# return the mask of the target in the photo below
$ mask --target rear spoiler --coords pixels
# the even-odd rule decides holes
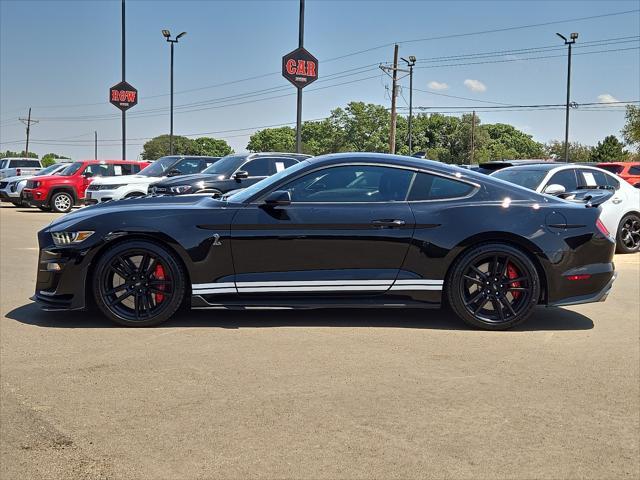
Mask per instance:
[[[579,187],[577,191],[568,192],[558,195],[558,197],[570,201],[577,203],[584,203],[586,208],[596,208],[611,198],[616,191],[612,189],[598,189],[597,187],[594,189],[583,189]]]

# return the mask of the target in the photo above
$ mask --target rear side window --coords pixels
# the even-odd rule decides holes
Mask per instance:
[[[579,171],[579,175],[583,178],[580,182],[580,186],[587,187],[592,187],[605,186],[609,185],[606,174],[600,171],[588,169],[584,169]]]
[[[277,158],[275,159],[271,159],[271,174],[277,173],[299,162],[295,160],[290,158]]]
[[[555,173],[547,183],[546,187],[553,184],[562,185],[567,193],[576,190],[578,186],[578,182],[576,177],[576,173],[574,169],[570,169],[564,170]]]
[[[265,177],[271,174],[272,159],[266,158],[261,158],[250,161],[241,167],[240,170],[247,171],[250,177]]]
[[[623,169],[623,166],[619,165],[615,165],[611,164],[612,165],[598,165],[598,168],[600,168],[608,171],[615,174],[619,174]]]
[[[606,180],[608,185],[612,187],[617,190],[620,188],[620,182],[612,175],[605,175]]]
[[[640,166],[633,166],[629,168],[629,174],[632,175],[640,175]]]
[[[411,201],[437,200],[464,197],[468,195],[473,191],[475,187],[469,184],[435,175],[424,173],[418,173],[411,189],[408,200]]]

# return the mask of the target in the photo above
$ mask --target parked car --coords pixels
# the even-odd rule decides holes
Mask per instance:
[[[31,158],[2,158],[0,161],[0,179],[10,177],[25,175],[32,175],[43,168],[40,160]]]
[[[256,153],[226,156],[198,174],[167,178],[150,186],[149,193],[175,195],[190,193],[209,193],[215,196],[220,196],[229,191],[248,187],[267,177],[296,164],[300,161],[310,157],[309,155],[288,153],[270,153]]]
[[[6,202],[10,202],[17,207],[22,206],[21,193],[29,179],[36,177],[48,175],[54,175],[64,169],[69,164],[63,163],[56,163],[40,170],[33,175],[8,177],[0,181],[0,200]]]
[[[545,195],[488,176],[440,163],[407,157],[373,153],[344,153],[306,159],[221,201],[204,195],[152,196],[99,204],[56,220],[38,233],[39,253],[35,299],[49,310],[83,309],[93,300],[105,316],[125,326],[153,326],[170,318],[185,301],[199,309],[236,308],[315,308],[319,307],[438,308],[445,299],[461,319],[474,326],[492,330],[511,328],[527,319],[537,304],[561,306],[605,300],[615,278],[613,259],[615,242],[599,220],[600,211]]]
[[[640,162],[612,162],[610,163],[599,163],[597,166],[619,176],[633,186],[640,189]]]
[[[102,202],[147,195],[149,185],[165,178],[193,174],[200,172],[218,161],[221,157],[199,156],[185,156],[179,155],[162,157],[152,163],[146,168],[135,175],[116,178],[105,178],[97,180],[89,187],[85,201],[86,205],[96,204]]]
[[[512,167],[497,171],[492,176],[529,188],[538,192],[554,195],[560,195],[580,189],[612,189],[616,192],[612,197],[601,205],[602,212],[601,219],[606,228],[616,236],[617,250],[621,253],[632,253],[640,250],[640,191],[609,172],[596,167],[590,167],[579,164],[539,164],[524,166]]]
[[[69,212],[74,205],[82,205],[87,187],[95,179],[103,177],[121,177],[131,174],[147,166],[149,162],[144,162],[121,160],[110,160],[104,161],[86,160],[71,163],[56,175],[37,177],[29,180],[21,195],[21,199],[30,205],[38,207],[42,210],[63,213]]]
[[[516,160],[503,160],[480,163],[476,171],[487,174],[492,174],[492,173],[501,169],[516,166],[528,165],[545,164],[556,164],[558,163],[552,160],[540,159],[518,159]]]

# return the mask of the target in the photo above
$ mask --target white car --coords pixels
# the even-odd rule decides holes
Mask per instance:
[[[3,179],[9,177],[25,175],[32,175],[42,169],[42,165],[40,160],[31,158],[13,158],[9,157],[0,159],[0,178]]]
[[[95,179],[86,190],[84,204],[89,205],[114,200],[146,195],[150,184],[157,182],[171,176],[198,173],[214,163],[220,157],[190,156],[166,156],[155,161],[142,170],[138,174],[114,177],[105,177]]]
[[[640,191],[622,179],[600,168],[573,164],[565,164],[551,163],[547,164],[524,165],[505,168],[492,173],[491,176],[546,194],[557,195],[582,189],[598,188],[615,190],[613,195],[600,206],[601,210],[600,219],[604,225],[616,239],[618,253],[631,253],[640,251]]]
[[[28,180],[35,177],[45,175],[54,175],[68,166],[68,163],[56,163],[39,171],[33,175],[23,175],[4,178],[0,182],[0,200],[4,202],[9,202],[18,207],[22,205],[20,198],[20,195]]]

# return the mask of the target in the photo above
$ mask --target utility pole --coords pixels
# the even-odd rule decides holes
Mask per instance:
[[[22,123],[26,125],[26,140],[25,157],[28,157],[29,152],[29,148],[30,128],[31,124],[35,124],[39,122],[38,120],[32,120],[31,117],[31,106],[28,111],[28,117],[26,118],[19,118],[19,119]]]
[[[396,125],[397,120],[396,113],[397,82],[397,76],[398,50],[399,48],[397,44],[394,47],[394,56],[392,76],[392,87],[391,110],[391,124],[390,128],[389,149],[391,154],[395,153]]]
[[[409,155],[412,155],[412,120],[413,116],[412,112],[412,108],[413,100],[412,102],[413,92],[413,68],[416,62],[416,56],[409,56],[410,59],[400,58],[405,62],[409,68],[410,89],[409,96],[409,106],[408,129],[408,139]]]
[[[471,147],[470,164],[474,164],[475,138],[475,130],[476,116],[475,109],[472,113],[472,117],[471,136]]]
[[[297,108],[296,131],[296,153],[302,153],[301,129],[302,129],[302,88],[297,88]],[[299,43],[298,48],[304,48],[304,22],[305,0],[300,0],[299,19]]]
[[[169,30],[164,29],[162,32],[163,35],[170,44],[170,139],[170,155],[173,155],[174,151],[173,132],[173,122],[174,100],[174,44],[178,43],[179,39],[184,36],[188,32],[183,32],[177,35],[175,39],[171,39],[171,35]]]
[[[98,144],[97,131],[94,131],[94,159],[97,160],[98,158]]]
[[[571,62],[572,46],[576,41],[579,34],[574,32],[570,34],[570,41],[560,33],[555,34],[560,37],[568,47],[568,58],[567,77],[566,100],[565,125],[565,135],[564,156],[565,162],[569,163],[569,120],[570,98],[571,67]]]

